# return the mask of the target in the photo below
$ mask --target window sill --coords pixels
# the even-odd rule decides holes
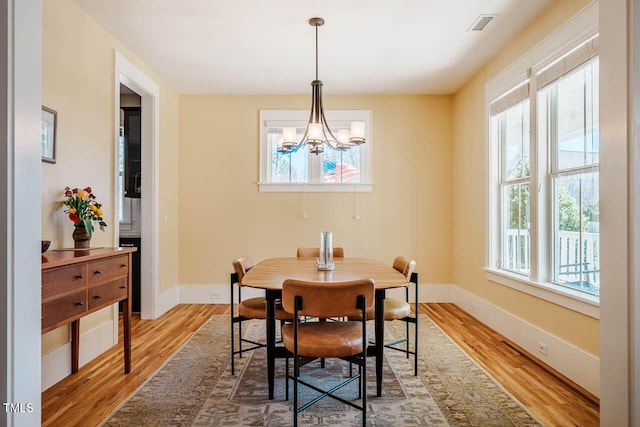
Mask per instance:
[[[501,270],[490,268],[485,268],[486,276],[489,281],[509,287],[558,305],[580,313],[599,320],[599,301],[596,297],[550,283],[535,282],[523,276]]]
[[[310,183],[269,183],[259,182],[258,184],[260,192],[373,192],[373,184],[340,184]]]

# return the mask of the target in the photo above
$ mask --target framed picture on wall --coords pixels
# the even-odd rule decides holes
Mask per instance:
[[[41,125],[41,157],[43,162],[52,163],[56,163],[55,153],[56,135],[56,130],[57,112],[47,107],[42,106]]]

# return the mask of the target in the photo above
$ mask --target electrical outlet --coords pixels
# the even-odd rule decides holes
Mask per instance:
[[[538,342],[538,352],[546,356],[548,354],[548,350],[547,345],[541,342]]]

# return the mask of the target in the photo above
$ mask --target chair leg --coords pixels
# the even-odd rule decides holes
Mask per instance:
[[[298,423],[298,382],[299,370],[297,352],[294,356],[294,388],[293,392],[294,396],[294,427],[297,427]]]
[[[235,349],[234,338],[234,329],[233,314],[233,310],[232,310],[230,326],[231,326],[230,337],[231,335],[231,374],[235,376],[235,362],[234,364],[235,357],[234,353]]]
[[[406,356],[407,360],[409,358],[410,346],[410,338],[409,340],[410,333],[409,326],[409,322],[405,322],[405,326],[406,346]]]
[[[414,376],[418,376],[418,331],[419,317],[417,311],[417,302],[416,304],[416,312],[415,316],[414,333]]]
[[[238,325],[238,337],[239,353],[239,357],[242,358],[242,351],[243,353],[242,346],[242,322],[239,322]]]
[[[366,409],[367,405],[366,378],[366,350],[365,350],[362,357],[361,376],[361,390],[360,390],[362,402],[362,427],[366,427],[366,413],[367,415]]]
[[[286,399],[288,402],[289,396],[289,357],[287,356],[285,360],[285,391]]]

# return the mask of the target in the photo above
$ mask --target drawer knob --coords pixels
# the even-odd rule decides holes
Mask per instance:
[[[126,289],[126,286],[120,286],[120,289]]]
[[[100,295],[96,295],[95,294],[94,299],[101,299],[101,296]]]
[[[124,268],[128,265],[124,264],[120,264],[121,269],[122,268]]]
[[[100,270],[97,270],[93,273],[96,275],[100,275],[102,274]]]
[[[82,306],[84,305],[82,301],[79,301],[74,304],[77,306]]]
[[[83,279],[83,275],[81,274],[77,275],[76,274],[75,279]]]

